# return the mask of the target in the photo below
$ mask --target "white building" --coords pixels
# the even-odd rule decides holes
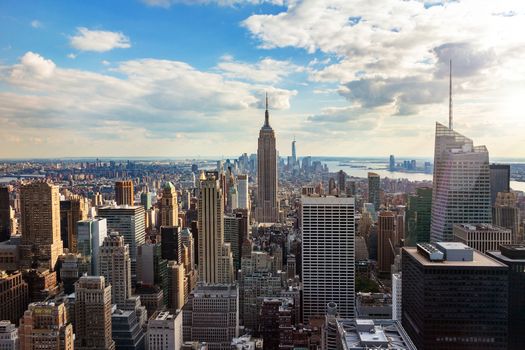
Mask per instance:
[[[151,319],[148,323],[147,330],[147,348],[150,350],[180,350],[183,342],[182,325],[182,311],[178,310],[175,315],[168,312],[161,312],[157,314],[155,318]]]
[[[324,316],[326,312],[326,305],[331,302],[336,303],[341,317],[353,318],[355,314],[355,199],[348,197],[323,197],[303,196],[301,200],[302,204],[301,216],[302,228],[302,267],[303,289],[303,317],[306,324],[312,316]]]
[[[111,232],[104,241],[100,251],[99,262],[99,267],[100,275],[105,277],[106,282],[112,286],[111,290],[112,296],[112,302],[120,307],[125,304],[126,300],[131,296],[131,267],[130,254],[128,245],[124,243],[124,238],[117,232]]]
[[[401,273],[393,273],[392,276],[392,319],[401,322],[402,320],[402,284]]]
[[[243,209],[249,209],[249,199],[248,180],[248,176],[245,174],[241,174],[237,176],[237,194],[238,202],[237,204],[238,208]]]
[[[512,243],[513,239],[513,230],[490,224],[454,224],[453,229],[454,241],[463,243],[468,246],[484,253],[487,251],[498,251],[501,244],[507,245]]]
[[[98,265],[98,260],[100,247],[107,235],[107,220],[103,218],[96,218],[94,219],[82,220],[77,223],[77,246],[78,252],[84,256],[91,257],[91,269],[92,275],[99,276]]]
[[[14,324],[7,320],[2,320],[0,323],[0,350],[19,350],[19,343],[18,330]]]
[[[453,241],[453,223],[491,223],[491,205],[490,182],[489,155],[486,146],[474,146],[472,140],[441,124],[436,122],[433,188],[432,196],[431,227],[430,237],[432,242]]]

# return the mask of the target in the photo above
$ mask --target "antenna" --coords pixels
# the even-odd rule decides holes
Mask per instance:
[[[452,61],[450,58],[449,77],[449,129],[452,130],[453,128],[453,123],[452,104]]]

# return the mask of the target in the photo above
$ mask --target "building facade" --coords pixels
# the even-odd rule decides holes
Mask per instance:
[[[323,316],[326,311],[326,305],[330,302],[336,302],[341,316],[352,318],[354,314],[355,301],[353,297],[355,289],[355,204],[354,198],[344,197],[313,197],[303,196],[301,200],[302,246],[303,311],[304,322],[315,316]]]
[[[453,229],[454,241],[463,243],[468,246],[484,253],[490,251],[498,250],[500,245],[503,244],[507,245],[512,243],[512,230],[490,224],[454,224]]]
[[[257,155],[257,193],[256,220],[259,222],[278,222],[279,216],[279,207],[277,195],[278,191],[278,163],[276,147],[275,133],[269,123],[268,100],[266,96],[266,101],[265,122],[259,133]]]
[[[120,181],[115,181],[115,198],[117,205],[130,205],[130,206],[134,205],[134,186],[132,180],[124,180]]]
[[[490,175],[489,164],[489,153],[485,146],[474,146],[472,140],[441,124],[436,122],[433,189],[431,224],[431,242],[453,241],[453,223],[491,223]]]
[[[131,295],[132,286],[131,285],[131,266],[129,249],[128,245],[124,243],[124,239],[118,232],[111,232],[105,239],[100,249],[99,262],[99,269],[100,275],[105,277],[105,282],[111,286],[112,303],[122,306]]]
[[[166,312],[161,312],[157,314],[148,322],[147,331],[147,346],[148,350],[180,350],[182,346],[182,341],[183,337],[182,330],[182,312],[180,310],[173,314]]]

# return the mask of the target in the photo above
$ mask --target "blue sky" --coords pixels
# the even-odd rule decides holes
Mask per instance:
[[[280,154],[289,155],[291,139],[296,136],[299,154],[354,156],[383,156],[387,154],[427,156],[432,154],[434,122],[447,120],[448,59],[454,60],[454,111],[456,129],[488,147],[493,156],[523,156],[524,122],[521,104],[525,92],[524,5],[519,1],[469,1],[435,2],[380,0],[375,2],[342,0],[132,0],[128,1],[2,1],[0,8],[0,157],[123,156],[183,156],[232,155],[255,151],[257,134],[263,119],[262,102],[265,90],[270,94],[271,123],[276,131]]]

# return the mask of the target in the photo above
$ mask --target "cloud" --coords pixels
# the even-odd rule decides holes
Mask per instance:
[[[75,59],[77,56],[77,55],[73,53],[70,53],[66,56],[71,59]]]
[[[128,138],[172,139],[176,133],[181,141],[186,133],[206,133],[210,139],[219,139],[229,132],[239,139],[247,135],[246,128],[257,130],[264,112],[260,109],[265,90],[269,93],[272,110],[290,109],[290,100],[298,92],[268,85],[250,83],[225,76],[217,72],[201,71],[184,62],[167,60],[149,59],[130,60],[122,62],[110,68],[109,75],[82,70],[57,67],[52,61],[32,52],[28,52],[14,65],[0,68],[0,87],[5,87],[0,92],[0,123],[8,130],[17,130],[17,134],[23,134],[29,130],[38,129],[40,134],[48,135],[57,129],[66,130],[80,138],[95,135],[113,139],[113,132],[122,128],[129,131],[124,134]]]
[[[246,80],[255,82],[266,83],[273,82],[275,83],[280,81],[284,78],[293,73],[302,71],[301,67],[295,65],[289,61],[282,61],[269,58],[265,58],[254,64],[251,64],[234,60],[234,58],[230,56],[223,56],[220,62],[218,63],[217,68],[223,75],[229,78]]]
[[[32,20],[30,24],[32,25],[30,26],[37,29],[43,27],[43,24],[38,20]]]
[[[140,0],[145,4],[149,6],[156,7],[168,8],[174,5],[180,4],[187,5],[208,5],[213,4],[219,6],[251,5],[256,5],[260,4],[267,3],[280,6],[284,6],[289,0]]]
[[[38,79],[43,78],[48,78],[52,76],[55,70],[56,66],[53,61],[44,58],[38,54],[33,52],[29,51],[20,58],[20,63],[13,66],[11,70],[10,78],[13,80],[19,80],[21,81],[30,79],[33,77]]]
[[[116,32],[97,30],[93,30],[83,27],[78,27],[76,35],[70,37],[70,45],[77,50],[84,51],[105,52],[117,48],[127,48],[131,47],[129,38],[120,32]]]

